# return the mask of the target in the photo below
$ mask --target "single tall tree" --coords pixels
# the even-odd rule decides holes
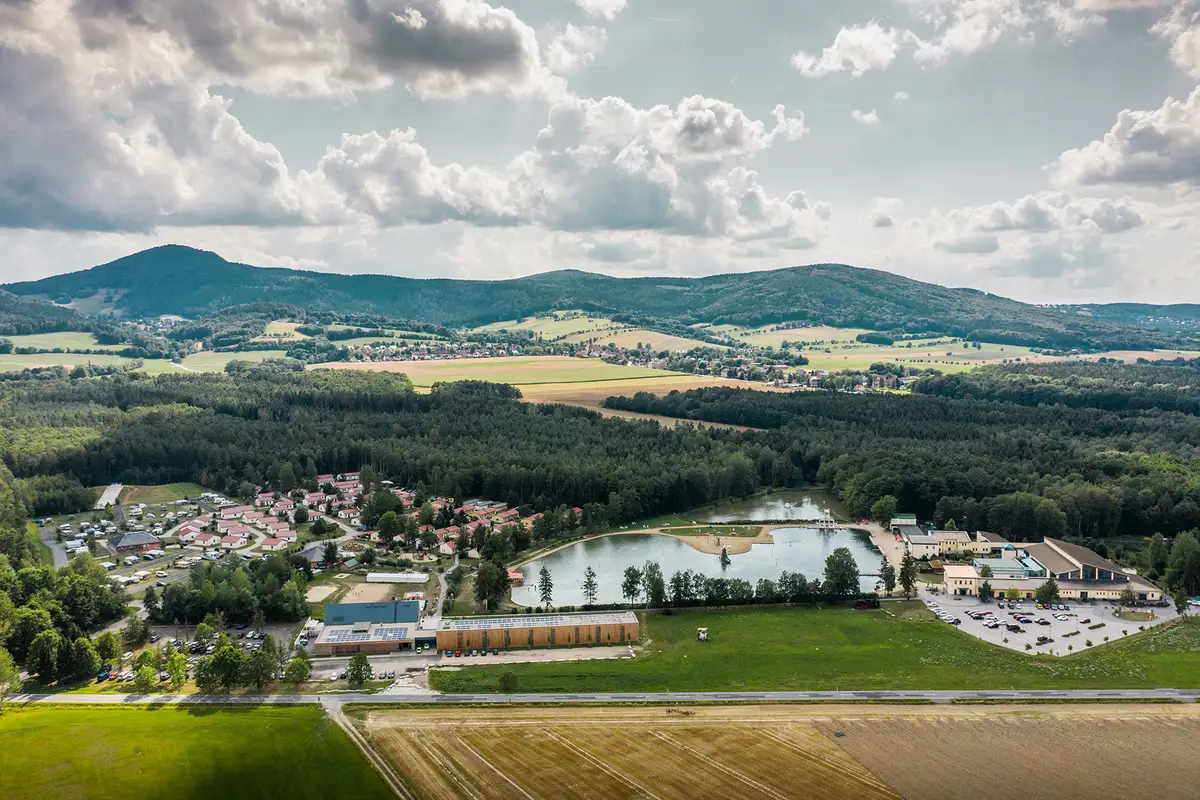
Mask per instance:
[[[1054,577],[1050,577],[1039,586],[1035,592],[1036,602],[1043,603],[1050,603],[1058,597],[1059,590],[1057,582]]]
[[[903,557],[899,574],[899,583],[904,592],[906,599],[911,598],[915,592],[917,581],[918,569],[917,562],[911,552],[906,552]]]
[[[881,497],[872,504],[870,513],[872,519],[882,525],[888,525],[895,516],[898,509],[898,503],[897,498],[889,494]]]
[[[0,714],[3,713],[4,702],[9,695],[14,693],[21,687],[20,670],[9,652],[0,646]]]
[[[824,573],[824,585],[827,596],[836,599],[850,597],[858,593],[859,589],[859,570],[851,551],[845,547],[838,547],[827,557]]]
[[[338,562],[338,548],[336,542],[330,541],[325,544],[323,551],[323,560],[327,567],[331,567]]]
[[[630,566],[625,569],[622,585],[622,594],[631,604],[635,604],[641,594],[642,588],[642,572],[636,567]]]
[[[582,585],[582,589],[586,605],[595,605],[598,594],[598,585],[596,573],[589,565],[585,570]]]
[[[551,573],[547,566],[543,564],[540,569],[539,574],[538,586],[539,598],[542,606],[548,608],[552,605],[553,593],[553,582]]]
[[[367,656],[362,653],[356,653],[351,658],[347,670],[347,678],[350,683],[356,685],[363,685],[370,677],[371,669]]]
[[[885,592],[885,596],[890,596],[892,592],[896,587],[897,581],[897,573],[895,568],[890,562],[886,555],[881,561],[880,570],[880,576]]]
[[[1155,533],[1152,538],[1148,549],[1149,565],[1150,569],[1160,576],[1166,572],[1169,560],[1169,550],[1165,539],[1161,533]]]

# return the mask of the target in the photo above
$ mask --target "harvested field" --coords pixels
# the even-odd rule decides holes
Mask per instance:
[[[1175,709],[1146,715],[1114,705],[1101,714],[1073,716],[1042,712],[948,719],[914,718],[873,719],[867,716],[817,724],[826,735],[841,729],[845,735],[837,741],[847,752],[903,796],[928,800],[987,800],[1016,797],[1052,797],[1058,800],[1091,800],[1098,797],[1141,797],[1171,800],[1197,797],[1195,749],[1200,737],[1200,716],[1183,716]]]
[[[387,371],[405,373],[416,387],[430,387],[435,383],[444,381],[477,380],[523,385],[591,383],[598,382],[604,385],[623,379],[674,375],[667,372],[642,367],[613,365],[596,359],[585,359],[566,356],[544,356],[540,357],[506,357],[502,358],[356,363],[338,362],[316,365],[321,368]]]
[[[422,798],[694,798],[878,798],[1004,800],[1013,797],[1049,797],[1066,800],[1112,796],[1156,797],[1171,800],[1195,797],[1192,754],[1200,731],[1200,708],[1189,706],[1004,706],[774,706],[628,707],[421,709],[351,712],[379,751],[395,765]]]
[[[690,389],[718,386],[755,389],[765,391],[780,391],[767,385],[718,377],[687,375],[656,371],[654,377],[649,377],[591,383],[518,385],[526,402],[570,404],[595,410],[605,415],[630,419],[654,419],[666,425],[676,425],[680,421],[673,418],[602,408],[600,403],[609,396],[631,396],[638,392],[649,392],[662,395],[674,390],[683,391]],[[747,430],[741,426],[703,423],[707,426]]]
[[[707,797],[738,798],[893,798],[897,796],[857,764],[811,725],[797,725],[778,715],[770,721],[735,720],[702,721],[703,708],[693,716],[671,713],[664,709],[554,709],[550,723],[545,709],[517,708],[427,712],[423,710],[370,712],[364,727],[377,748],[407,777],[422,798],[619,798],[643,796],[657,799]]]

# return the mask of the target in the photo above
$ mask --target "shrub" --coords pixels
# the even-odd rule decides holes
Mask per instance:
[[[1093,624],[1089,626],[1089,630],[1094,630],[1105,627],[1107,623],[1101,622],[1099,623]]]
[[[1088,647],[1094,646],[1092,640],[1089,639],[1085,641],[1085,646]]]
[[[1032,645],[1028,643],[1026,643],[1025,646],[1025,648],[1027,651],[1032,649]]]

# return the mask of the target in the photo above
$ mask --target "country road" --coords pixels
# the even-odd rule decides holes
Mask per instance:
[[[1200,702],[1200,690],[1157,689],[1083,690],[1023,690],[979,691],[975,690],[776,692],[698,692],[563,694],[485,694],[467,695],[445,694],[375,694],[357,693],[235,696],[215,695],[17,694],[10,696],[10,702],[44,704],[259,704],[273,705],[318,704],[334,710],[353,703],[443,705],[519,704],[652,703],[771,702],[848,702],[877,701],[950,703],[956,701],[1057,701],[1159,701]]]

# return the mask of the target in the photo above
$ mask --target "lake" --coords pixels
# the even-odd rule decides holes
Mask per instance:
[[[589,565],[596,572],[598,585],[597,603],[625,603],[620,590],[624,571],[630,565],[641,567],[647,561],[657,561],[667,581],[674,571],[688,569],[713,577],[740,578],[755,584],[760,577],[776,580],[783,571],[799,572],[810,578],[822,578],[826,558],[838,547],[849,547],[861,572],[876,573],[882,556],[867,534],[847,530],[821,531],[799,528],[783,528],[773,532],[774,544],[754,544],[748,553],[730,556],[731,563],[722,568],[718,556],[702,553],[674,537],[649,534],[623,534],[582,541],[520,567],[525,577],[523,586],[512,589],[513,601],[534,607],[540,605],[536,585],[541,566],[548,566],[554,582],[553,605],[583,605],[582,583],[584,571]],[[864,576],[859,583],[862,591],[874,591],[876,578]]]
[[[816,520],[832,514],[835,518],[844,518],[844,506],[830,494],[822,490],[804,490],[800,491],[779,491],[742,500],[735,500],[704,508],[692,513],[697,522],[721,523],[744,520],[769,520],[776,521],[799,520]],[[682,516],[687,517],[686,511]]]

